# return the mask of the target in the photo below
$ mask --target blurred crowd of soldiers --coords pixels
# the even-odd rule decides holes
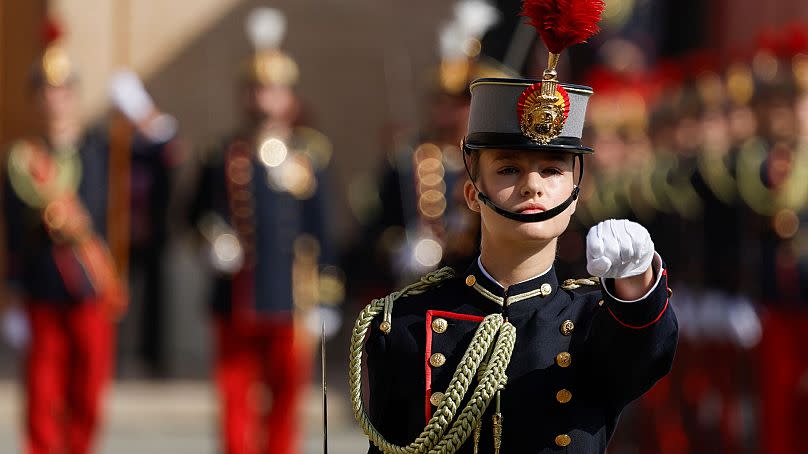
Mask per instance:
[[[808,233],[799,227],[804,226],[808,192],[804,180],[808,123],[806,104],[808,88],[808,31],[797,25],[785,29],[781,36],[761,36],[759,47],[741,56],[712,55],[707,51],[694,53],[676,62],[661,63],[649,74],[622,74],[604,67],[591,70],[590,83],[598,95],[592,100],[589,135],[596,151],[587,187],[576,215],[583,225],[614,217],[632,217],[654,227],[658,245],[677,280],[693,290],[722,292],[728,295],[745,295],[763,304],[781,306],[808,303],[805,275],[808,255]]]
[[[561,247],[568,252],[584,250],[583,233],[590,224],[609,218],[633,218],[648,226],[669,266],[674,298],[683,335],[673,373],[639,404],[635,424],[649,428],[622,439],[626,445],[640,448],[640,452],[797,452],[805,439],[798,426],[808,415],[805,410],[808,358],[801,339],[808,314],[808,184],[808,27],[798,24],[760,33],[756,48],[728,56],[699,51],[640,74],[596,67],[589,79],[597,94],[592,100],[589,136],[595,152],[576,216],[582,226],[579,234],[569,236]],[[789,364],[777,371],[770,364]]]

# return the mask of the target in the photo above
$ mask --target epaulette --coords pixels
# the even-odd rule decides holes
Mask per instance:
[[[307,157],[316,171],[321,171],[328,167],[333,153],[333,146],[330,140],[321,132],[309,127],[298,127],[294,129],[295,145],[303,155]]]
[[[375,300],[383,302],[383,320],[380,325],[380,329],[383,333],[388,334],[392,328],[392,311],[394,302],[401,297],[420,294],[426,291],[430,288],[438,285],[442,282],[454,277],[455,273],[453,269],[449,267],[445,267],[429,273],[425,275],[418,281],[398,291],[392,293],[380,300]]]
[[[578,288],[582,286],[596,286],[600,284],[600,278],[592,276],[588,278],[572,279],[567,279],[562,282],[561,288],[568,290],[573,290]]]
[[[6,166],[9,184],[17,196],[29,207],[43,209],[53,195],[43,193],[43,186],[47,185],[50,191],[59,194],[74,193],[80,184],[81,174],[81,164],[79,156],[76,150],[52,155],[48,153],[44,143],[40,140],[32,138],[18,140],[12,144],[7,153],[7,159]],[[33,175],[32,168],[37,167],[31,162],[38,162],[42,165],[54,165],[58,170],[51,174],[48,181],[41,181]]]

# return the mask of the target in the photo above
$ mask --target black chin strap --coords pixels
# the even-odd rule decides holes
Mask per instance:
[[[478,194],[478,199],[498,214],[510,219],[521,222],[541,222],[552,218],[558,215],[568,208],[578,197],[584,169],[583,156],[581,153],[576,155],[580,162],[578,183],[573,189],[570,196],[563,202],[559,205],[551,209],[542,212],[527,214],[523,214],[507,210],[497,205],[477,187],[475,181],[470,172],[466,158],[467,150],[463,149],[463,161],[468,175],[474,187]]]

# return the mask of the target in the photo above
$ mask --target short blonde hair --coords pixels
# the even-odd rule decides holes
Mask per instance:
[[[479,174],[479,168],[480,154],[481,150],[468,150],[468,152],[464,152],[469,156],[465,157],[468,175],[472,181],[476,182],[478,178]]]

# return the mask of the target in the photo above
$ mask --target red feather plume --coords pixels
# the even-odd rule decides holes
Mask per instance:
[[[566,48],[575,44],[582,43],[599,31],[598,25],[605,5],[603,0],[524,0],[521,15],[529,18],[529,23],[537,30],[550,52],[558,54]]]
[[[43,24],[42,29],[42,37],[44,44],[46,47],[52,44],[58,40],[63,37],[64,33],[60,23],[56,19],[52,18],[48,18]]]

